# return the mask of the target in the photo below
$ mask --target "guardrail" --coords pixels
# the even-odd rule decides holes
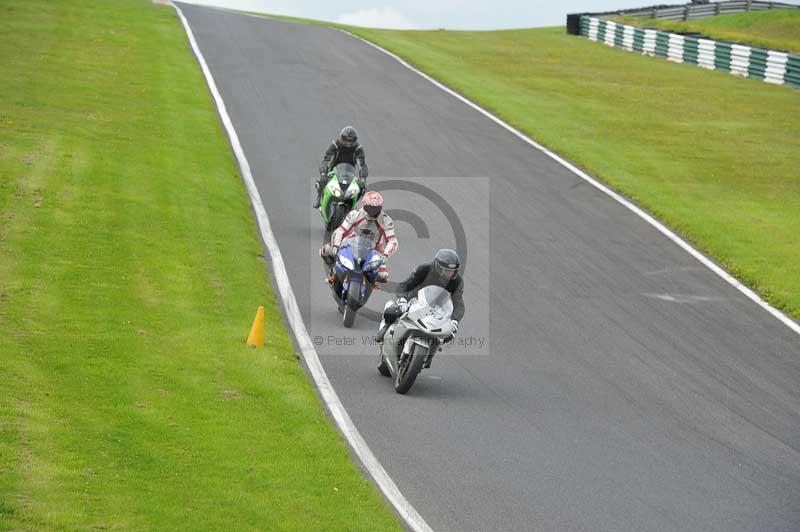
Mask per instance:
[[[683,21],[725,14],[773,9],[800,8],[800,5],[752,0],[730,0],[726,1],[701,3],[695,2],[684,5],[659,5],[648,7],[604,12],[571,14],[567,16],[567,32],[576,35],[581,34],[580,22],[582,16],[605,16],[612,15],[637,16],[665,20]]]
[[[687,4],[683,6],[658,6],[629,10],[622,10],[617,14],[633,16],[645,16],[650,18],[666,20],[686,20],[733,13],[766,10],[776,8],[796,8],[800,6],[776,2],[755,1],[747,0],[730,0],[732,1]]]
[[[664,32],[621,24],[595,17],[583,15],[580,22],[580,34],[591,40],[630,51],[657,57],[662,57],[674,62],[692,64],[711,70],[718,70],[771,83],[800,88],[800,56],[771,50],[767,50],[696,37]]]

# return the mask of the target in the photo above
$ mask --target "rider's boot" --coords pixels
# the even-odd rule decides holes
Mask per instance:
[[[391,375],[390,371],[383,357],[383,351],[384,347],[383,343],[386,330],[388,327],[386,320],[382,320],[378,331],[376,334],[376,340],[378,343],[380,351],[379,358],[379,363],[377,369],[380,374],[385,377],[390,377]]]
[[[386,331],[388,327],[385,319],[382,319],[378,330],[376,334],[376,342],[379,344],[383,344]]]
[[[385,377],[390,377],[391,375],[390,371],[385,362],[383,359],[382,354],[380,360],[378,367],[377,368],[377,369],[380,374]]]
[[[316,183],[316,197],[314,202],[312,206],[312,208],[317,209],[320,207],[321,202],[322,190],[318,183]]]

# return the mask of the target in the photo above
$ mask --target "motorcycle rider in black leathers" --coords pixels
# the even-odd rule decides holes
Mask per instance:
[[[433,285],[445,288],[450,294],[453,305],[453,311],[451,317],[454,335],[457,331],[458,323],[463,317],[465,310],[463,299],[463,280],[459,273],[461,265],[460,260],[456,252],[450,249],[441,249],[436,253],[433,262],[420,264],[407,278],[398,285],[397,293],[398,299],[387,303],[384,309],[384,315],[376,336],[377,342],[382,344],[387,327],[403,314],[407,308],[407,300],[416,297],[418,291],[422,288]]]
[[[312,208],[319,208],[323,190],[329,179],[327,174],[337,165],[341,163],[348,163],[359,167],[359,176],[362,182],[362,192],[365,188],[368,171],[363,147],[358,142],[358,134],[355,128],[351,126],[346,126],[341,131],[338,137],[332,141],[325,153],[319,168],[320,179],[316,185],[316,198]]]

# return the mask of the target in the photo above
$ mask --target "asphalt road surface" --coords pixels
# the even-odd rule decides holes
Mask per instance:
[[[223,97],[247,155],[312,337],[322,337],[318,350],[338,394],[368,444],[412,504],[435,530],[650,531],[800,531],[800,338],[635,215],[519,139],[379,51],[343,33],[327,28],[272,21],[188,5],[182,6]],[[311,208],[313,179],[325,146],[346,123],[356,125],[365,146],[374,187],[389,179],[425,185],[441,194],[457,214],[468,240],[466,315],[459,334],[485,340],[483,345],[455,347],[423,374],[408,396],[396,396],[389,381],[377,375],[375,348],[364,344],[375,324],[361,317],[352,331],[343,330],[316,256],[323,228]],[[396,209],[400,248],[392,263],[393,278],[401,277],[441,246],[453,246],[458,232],[444,212],[417,188],[385,191],[387,206]],[[373,304],[379,308],[387,295],[379,293]]]

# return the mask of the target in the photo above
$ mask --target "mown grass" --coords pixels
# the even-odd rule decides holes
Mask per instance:
[[[616,16],[611,19],[631,25],[655,28],[671,32],[690,33],[699,33],[714,39],[749,45],[755,47],[800,53],[800,9],[774,9],[769,10],[722,15],[687,21],[669,21],[630,16]]]
[[[323,410],[295,355],[268,280],[261,246],[241,181],[200,72],[173,10],[144,0],[62,0],[6,0],[0,3],[0,338],[0,529],[57,530],[87,528],[148,529],[381,530],[401,527],[371,484],[361,475]],[[243,344],[258,304],[267,306],[267,348],[253,351]]]

